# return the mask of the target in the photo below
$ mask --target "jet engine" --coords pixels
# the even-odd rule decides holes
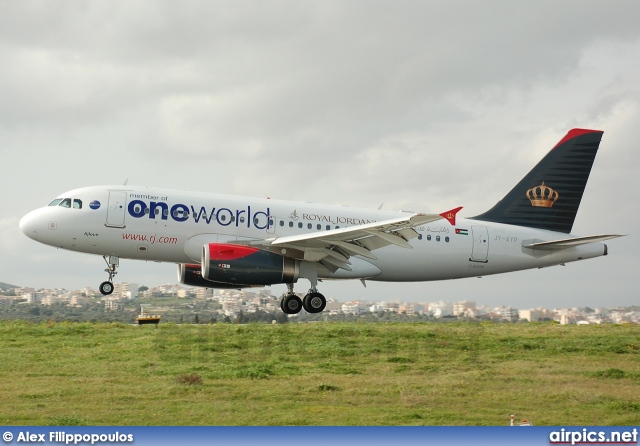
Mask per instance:
[[[178,264],[178,274],[179,282],[185,285],[209,288],[224,289],[237,289],[251,287],[249,285],[222,283],[210,281],[203,278],[201,272],[201,264]]]
[[[299,276],[299,261],[253,247],[230,244],[211,243],[203,246],[201,267],[202,279],[209,281],[250,286],[260,286],[283,283],[296,283]]]

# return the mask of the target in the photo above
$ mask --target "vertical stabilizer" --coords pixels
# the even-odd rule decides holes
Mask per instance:
[[[570,233],[576,216],[587,181],[602,137],[603,131],[583,129],[572,129],[509,193],[490,210],[473,218],[473,219]]]

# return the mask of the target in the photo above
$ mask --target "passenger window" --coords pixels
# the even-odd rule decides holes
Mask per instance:
[[[321,224],[318,224],[317,226],[317,230],[321,230]]]
[[[254,218],[254,224],[257,226],[259,222],[259,219],[258,218]]]
[[[330,225],[327,225],[326,228],[326,230],[330,230]]]
[[[82,209],[82,201],[78,199],[74,199],[73,202],[73,208],[76,209]]]
[[[71,199],[69,198],[65,198],[60,202],[59,206],[67,208],[70,208],[71,206]]]
[[[419,234],[418,236],[418,240],[422,240],[423,237],[422,234]]]
[[[303,226],[302,222],[299,222],[298,224],[298,228],[302,228]]]
[[[245,218],[244,217],[240,217],[240,223],[244,223],[245,222]]]
[[[308,229],[312,229],[312,224],[310,223],[308,223],[307,227]]]
[[[282,228],[284,226],[284,222],[285,221],[281,220],[280,219],[279,224]]]
[[[163,214],[165,217],[168,216],[168,209],[163,209]]]
[[[52,201],[49,205],[50,206],[56,206],[60,204],[60,202],[64,199],[56,199]]]
[[[230,218],[231,222],[235,222],[235,217],[232,215]]]
[[[274,221],[273,219],[269,219],[269,227],[273,227],[274,225]]]
[[[432,237],[430,234],[428,235],[427,236],[427,241],[431,241]]]
[[[447,244],[450,240],[450,239],[447,235],[445,238],[445,242],[447,242]]]
[[[294,226],[293,221],[289,221],[289,227],[293,227]]]
[[[225,220],[226,222],[226,217],[225,215],[221,215],[220,218],[220,220],[224,222]]]
[[[188,216],[188,212],[186,211],[175,209],[172,214],[174,216],[172,217],[181,218],[186,217]]]
[[[144,214],[145,213],[147,216],[150,212],[150,209],[149,208],[145,208]],[[156,210],[157,212],[157,209]]]
[[[436,237],[436,241],[439,242],[441,237],[439,235],[437,236]]]

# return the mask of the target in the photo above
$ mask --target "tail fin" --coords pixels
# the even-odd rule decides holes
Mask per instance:
[[[602,131],[583,129],[572,129],[509,193],[490,210],[473,218],[473,219],[570,233],[602,136]]]

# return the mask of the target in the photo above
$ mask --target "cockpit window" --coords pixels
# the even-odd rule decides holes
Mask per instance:
[[[57,198],[51,202],[48,206],[58,206],[66,208],[82,209],[82,200],[78,199],[66,198]]]

